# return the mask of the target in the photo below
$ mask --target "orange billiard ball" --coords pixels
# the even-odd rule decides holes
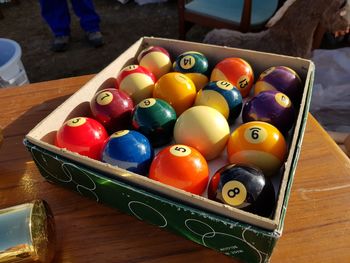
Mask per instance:
[[[286,158],[287,148],[285,139],[278,129],[269,123],[258,121],[253,121],[241,125],[231,134],[227,144],[227,148],[228,158],[230,163],[240,163],[254,165],[260,168],[263,172],[265,176],[270,176],[276,174]]]
[[[214,81],[225,80],[231,83],[238,88],[241,93],[242,97],[247,97],[249,94],[253,84],[254,80],[254,74],[251,66],[246,60],[239,58],[234,57],[230,57],[222,60],[217,64],[212,71],[210,78],[210,81]]]
[[[167,102],[175,109],[177,116],[180,116],[181,113],[192,106],[194,102],[196,95],[196,88],[192,80],[183,74],[176,72],[171,72],[162,76],[156,83],[153,92],[153,97],[156,98],[162,99]]]
[[[165,148],[156,155],[152,162],[150,169],[149,178],[191,193],[200,195],[205,191],[209,178],[209,170],[208,165],[204,157],[195,149],[189,146],[177,144]]]

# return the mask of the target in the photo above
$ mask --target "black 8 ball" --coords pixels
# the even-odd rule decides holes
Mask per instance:
[[[254,213],[261,216],[270,217],[275,206],[275,194],[273,186],[269,179],[265,178],[265,177],[260,169],[254,166],[243,164],[229,164],[218,170],[211,179],[208,189],[208,198],[246,211]]]

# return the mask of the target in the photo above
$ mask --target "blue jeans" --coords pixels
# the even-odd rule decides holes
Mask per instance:
[[[66,36],[70,35],[70,15],[67,0],[40,0],[41,10],[41,14],[50,27],[55,36]],[[72,7],[75,13],[80,19],[80,24],[83,30],[87,32],[93,32],[100,31],[99,25],[100,21],[100,16],[96,13],[92,0],[71,0]]]

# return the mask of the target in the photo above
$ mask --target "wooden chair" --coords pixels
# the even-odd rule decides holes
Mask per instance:
[[[195,24],[212,28],[224,28],[236,30],[243,32],[256,31],[262,30],[269,18],[271,18],[284,1],[278,0],[270,0],[266,1],[258,0],[194,0],[190,1],[186,0],[178,0],[179,37],[181,39],[185,39],[187,31]]]

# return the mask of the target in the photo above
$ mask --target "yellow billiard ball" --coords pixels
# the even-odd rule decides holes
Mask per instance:
[[[270,176],[276,174],[286,158],[287,148],[285,139],[278,129],[271,124],[259,121],[253,121],[241,125],[231,134],[227,144],[227,150],[228,158],[230,163],[240,163],[254,165],[260,168],[266,176]]]
[[[156,98],[162,99],[167,102],[175,109],[177,116],[178,116],[187,109],[193,105],[196,95],[196,89],[194,84],[190,78],[181,73],[176,72],[172,72],[164,75],[156,82],[153,92],[153,97]]]

